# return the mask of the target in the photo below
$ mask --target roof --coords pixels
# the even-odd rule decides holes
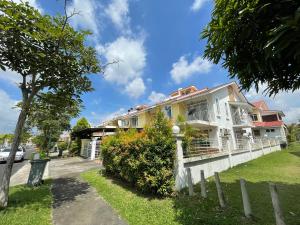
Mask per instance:
[[[260,101],[253,102],[252,105],[254,105],[254,106],[262,111],[262,115],[266,115],[277,114],[277,113],[281,115],[281,116],[285,116],[286,115],[282,112],[284,111],[278,110],[273,110],[269,109],[268,105],[267,104],[264,100],[260,100]]]
[[[110,121],[113,120],[120,118],[124,118],[124,117],[136,115],[140,113],[148,110],[158,106],[172,103],[176,102],[180,102],[189,98],[193,98],[201,96],[212,93],[230,85],[234,85],[238,86],[236,82],[234,81],[232,82],[227,83],[208,89],[210,88],[206,88],[195,91],[185,95],[171,96],[162,101],[157,103],[142,110],[137,111],[135,110],[134,110],[128,113],[117,116],[110,120]]]
[[[269,110],[268,106],[264,100],[259,100],[261,101],[257,101],[252,103],[255,107],[260,109],[263,110]]]
[[[256,126],[254,127],[279,127],[283,125],[284,125],[283,121],[272,121],[270,122],[254,122],[252,123]]]

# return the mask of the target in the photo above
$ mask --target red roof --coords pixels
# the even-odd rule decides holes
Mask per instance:
[[[269,110],[269,109],[265,101],[263,100],[259,100],[261,101],[254,102],[252,103],[255,107],[260,109],[263,110]]]
[[[254,127],[279,127],[283,125],[284,124],[283,121],[272,121],[270,122],[254,122],[252,123],[256,126]]]

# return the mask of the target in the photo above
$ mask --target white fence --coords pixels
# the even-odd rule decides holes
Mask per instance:
[[[184,158],[188,158],[206,155],[210,155],[220,153],[226,153],[230,151],[233,153],[238,152],[268,148],[275,146],[280,145],[280,139],[272,139],[268,138],[262,139],[252,139],[246,138],[236,139],[235,143],[235,147],[229,140],[221,140],[221,145],[217,139],[212,139],[194,138],[191,142],[189,147],[183,151]]]
[[[176,172],[176,189],[179,190],[187,186],[188,184],[186,170],[186,168],[190,168],[193,183],[196,183],[200,181],[199,171],[204,170],[207,177],[212,175],[216,172],[220,172],[240,164],[273,152],[281,150],[280,145],[280,139],[256,139],[252,140],[248,139],[237,139],[236,145],[232,145],[229,140],[222,140],[220,144],[217,140],[209,139],[203,140],[203,139],[194,141],[189,153],[182,149],[182,136],[177,136],[177,157],[175,174]],[[235,149],[231,146],[236,146]]]

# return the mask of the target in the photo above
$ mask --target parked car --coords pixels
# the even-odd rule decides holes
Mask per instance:
[[[11,150],[10,148],[5,148],[4,150],[3,148],[1,152],[0,150],[0,162],[6,162],[8,157]],[[25,149],[21,147],[19,147],[16,153],[15,160],[16,161],[23,161],[25,156]]]

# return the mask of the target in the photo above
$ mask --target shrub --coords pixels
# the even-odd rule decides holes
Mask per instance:
[[[150,193],[164,196],[172,193],[174,186],[174,177],[173,173],[175,156],[175,143],[172,134],[171,126],[169,122],[165,117],[163,113],[159,112],[155,115],[154,123],[141,132],[139,133],[135,130],[131,130],[126,132],[120,131],[114,136],[104,138],[102,145],[102,150],[103,164],[105,167],[107,172],[116,176],[135,186],[139,190],[146,193]]]
[[[63,150],[63,151],[67,150],[68,146],[68,142],[64,141],[60,142],[58,144],[58,149]]]

